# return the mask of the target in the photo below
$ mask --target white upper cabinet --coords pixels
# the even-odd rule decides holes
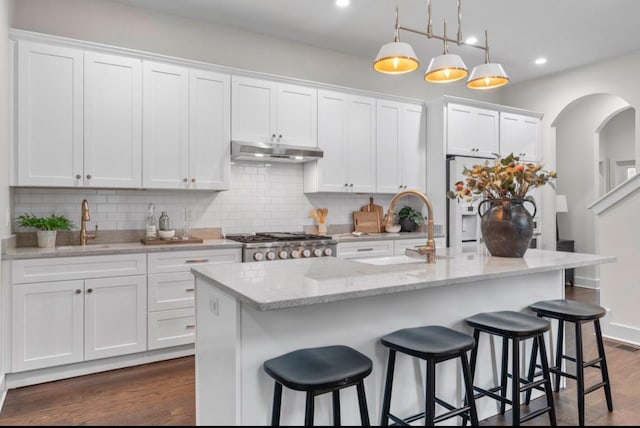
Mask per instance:
[[[83,51],[78,49],[48,45],[21,40],[18,44],[17,61],[17,145],[15,152],[17,159],[17,172],[15,185],[32,186],[76,186],[82,184],[84,175],[83,166]]]
[[[447,154],[489,158],[495,158],[494,154],[499,152],[499,115],[498,111],[481,108],[473,106],[454,103],[448,103],[446,107],[447,111],[446,124],[446,140]]]
[[[304,192],[375,192],[375,98],[356,96],[345,93],[320,89],[318,93],[318,146],[324,150],[324,158],[304,164]]]
[[[232,138],[235,140],[257,142],[271,142],[298,146],[317,147],[317,88],[240,76],[233,76],[232,83]]]
[[[143,136],[143,188],[224,190],[229,188],[230,162],[229,114],[230,82],[228,75],[163,63],[144,61]]]
[[[521,160],[536,162],[541,161],[540,146],[540,118],[535,116],[531,116],[513,113],[500,112],[500,154],[504,156],[508,155],[512,152],[515,156],[519,156]]]
[[[93,52],[85,52],[84,61],[85,96],[84,111],[84,184],[96,187],[138,188],[142,185],[142,63],[140,59]]]
[[[377,193],[396,193],[403,190],[410,189],[425,190],[426,178],[425,164],[426,158],[426,143],[423,130],[425,125],[422,105],[383,100],[377,100],[376,173]]]

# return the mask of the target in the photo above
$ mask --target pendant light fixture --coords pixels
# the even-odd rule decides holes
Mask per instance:
[[[396,15],[394,37],[394,41],[386,44],[382,46],[374,62],[373,67],[376,71],[386,74],[396,75],[411,72],[419,67],[419,62],[413,48],[408,43],[400,42],[399,37],[398,14],[398,9],[396,6]]]
[[[460,56],[448,53],[448,43],[452,42],[460,46],[464,45],[484,50],[485,54],[485,63],[477,66],[473,70],[467,82],[467,87],[471,89],[490,89],[508,84],[509,79],[501,65],[489,62],[489,50],[487,33],[485,29],[485,41],[484,46],[462,41],[461,20],[461,0],[457,0],[458,22],[457,39],[451,39],[447,37],[446,26],[446,20],[444,24],[444,31],[442,36],[434,34],[432,27],[431,0],[427,0],[428,18],[427,32],[405,27],[399,25],[398,10],[396,5],[396,16],[394,38],[394,42],[388,43],[382,46],[374,62],[373,67],[378,72],[395,75],[411,72],[419,67],[419,62],[410,44],[399,42],[399,31],[404,30],[431,38],[442,40],[444,44],[443,54],[431,59],[424,77],[425,81],[432,83],[448,83],[462,79],[468,75],[468,70]]]

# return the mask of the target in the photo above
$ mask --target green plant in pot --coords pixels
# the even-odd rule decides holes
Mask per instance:
[[[401,232],[412,232],[420,225],[424,222],[424,217],[423,219],[422,213],[407,205],[405,205],[398,211],[398,215],[399,223],[401,226]]]
[[[71,221],[63,215],[58,215],[52,214],[46,217],[39,217],[32,214],[25,213],[17,217],[18,225],[20,227],[37,229],[37,233],[38,247],[43,248],[49,248],[54,247],[58,230],[69,231],[74,225],[72,221]]]

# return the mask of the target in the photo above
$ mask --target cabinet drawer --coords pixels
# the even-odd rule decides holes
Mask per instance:
[[[124,254],[120,255],[63,257],[21,260],[12,260],[11,265],[11,276],[13,284],[24,283],[47,282],[54,281],[136,275],[146,275],[147,271],[145,254]]]
[[[393,255],[393,248],[394,240],[385,240],[383,241],[349,242],[343,243],[339,243],[337,247],[337,257],[344,258],[361,258],[368,257],[389,256]]]
[[[149,273],[182,272],[187,272],[195,265],[241,262],[241,249],[237,248],[232,249],[201,250],[197,251],[179,251],[152,253],[148,254]]]
[[[148,310],[152,311],[193,307],[195,290],[194,285],[194,276],[189,272],[172,272],[174,273],[152,274],[148,275]]]
[[[195,308],[178,309],[154,312],[148,314],[148,348],[149,350],[181,345],[195,342]]]

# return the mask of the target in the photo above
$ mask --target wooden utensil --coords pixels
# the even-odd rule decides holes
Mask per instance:
[[[324,223],[326,220],[326,218],[328,214],[328,208],[322,208],[322,219]]]
[[[377,214],[379,218],[379,230],[376,232],[384,232],[384,210],[382,206],[374,204],[374,198],[370,196],[369,200],[369,204],[362,207],[361,211],[369,212],[373,212]]]
[[[319,214],[318,216],[318,211],[314,209],[312,209],[311,211],[310,209],[310,214],[314,220],[318,223],[320,223]]]

